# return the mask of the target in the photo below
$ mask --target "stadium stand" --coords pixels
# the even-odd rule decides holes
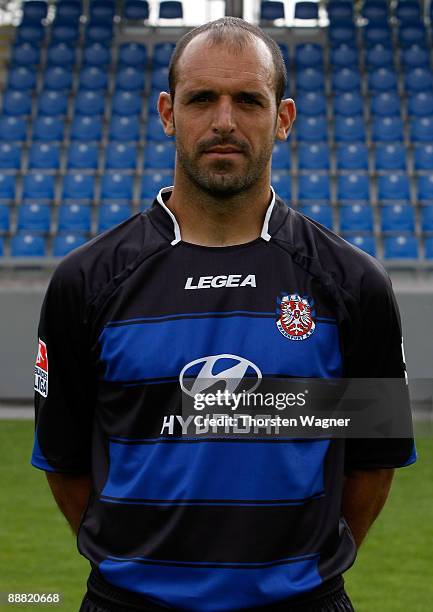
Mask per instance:
[[[61,257],[80,244],[149,205],[160,187],[171,184],[175,160],[175,142],[165,136],[156,109],[159,92],[168,88],[168,66],[178,33],[184,10],[181,2],[162,1],[158,5],[159,16],[168,27],[150,27],[151,6],[144,0],[78,2],[70,0],[51,2],[24,2],[22,20],[12,36],[2,86],[0,112],[0,227],[3,261],[10,257]],[[393,2],[330,0],[325,3],[295,2],[294,27],[287,28],[284,2],[260,2],[260,21],[277,40],[288,68],[289,84],[287,92],[296,100],[298,116],[288,143],[274,144],[272,182],[276,190],[292,206],[338,232],[355,245],[385,260],[433,260],[433,151],[432,16],[424,16],[417,2]],[[327,26],[319,20],[327,13]],[[315,24],[308,30],[303,22]]]

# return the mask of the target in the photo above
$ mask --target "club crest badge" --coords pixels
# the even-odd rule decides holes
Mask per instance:
[[[315,315],[314,304],[307,296],[302,297],[296,294],[283,294],[277,301],[278,307],[277,312],[278,318],[276,322],[277,327],[281,334],[290,340],[297,341],[304,340],[311,336],[315,329],[315,323],[313,319]]]
[[[38,351],[36,359],[35,368],[35,378],[34,387],[35,391],[44,397],[47,397],[48,393],[48,361],[47,348],[45,343],[40,338],[38,341]]]

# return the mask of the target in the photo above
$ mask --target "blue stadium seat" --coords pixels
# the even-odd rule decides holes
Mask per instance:
[[[352,204],[345,204],[339,207],[340,221],[340,232],[373,232],[373,209],[370,205],[356,202]]]
[[[298,181],[298,200],[330,200],[330,183],[328,174],[323,174],[312,172],[300,175]]]
[[[398,234],[384,237],[384,259],[414,259],[418,258],[418,243],[417,238],[413,235]]]
[[[360,93],[356,92],[346,92],[334,95],[334,114],[347,115],[347,116],[362,115],[365,103],[363,98]]]
[[[347,67],[343,67],[333,72],[332,79],[332,86],[335,93],[352,92],[359,90],[361,80],[359,70]]]
[[[327,140],[328,134],[328,126],[326,117],[323,115],[309,117],[307,116],[300,116],[295,124],[296,130],[296,137],[298,141],[318,142]]]
[[[109,138],[113,140],[126,142],[139,140],[140,134],[140,121],[138,115],[125,116],[121,116],[113,114],[111,120],[109,131]]]
[[[343,174],[338,176],[337,183],[337,199],[340,201],[345,201],[349,200],[356,201],[364,201],[368,202],[370,198],[369,193],[369,179],[368,174],[350,173],[348,174]]]
[[[46,250],[46,244],[45,239],[43,236],[29,232],[19,232],[12,237],[11,242],[11,253],[12,257],[41,257],[45,256]]]
[[[161,188],[173,185],[173,175],[165,173],[158,172],[154,172],[149,174],[143,175],[141,179],[140,194],[141,199],[147,200],[151,199],[152,200],[154,199]]]
[[[329,20],[331,24],[335,22],[353,22],[353,5],[352,1],[347,0],[330,0],[327,5],[327,11]]]
[[[305,43],[296,45],[295,50],[295,64],[298,70],[307,67],[312,67],[323,66],[323,47],[320,45],[312,43]]]
[[[60,147],[58,143],[36,142],[31,145],[28,156],[28,165],[29,169],[50,169],[55,170],[60,167]]]
[[[349,235],[345,235],[345,239],[350,243],[355,246],[361,249],[367,253],[372,256],[376,256],[376,244],[375,239],[373,235],[368,236],[360,234],[353,234]]]
[[[168,67],[170,60],[172,54],[175,46],[172,42],[161,42],[155,44],[153,51],[152,59],[152,63],[154,67]]]
[[[278,46],[282,55],[286,68],[288,69],[290,64],[289,51],[287,44],[282,42],[277,42]]]
[[[99,91],[80,90],[75,97],[75,113],[89,116],[100,115],[104,113],[105,102],[103,93]]]
[[[423,232],[433,232],[433,204],[429,204],[420,206],[420,216],[421,228]]]
[[[429,91],[431,92],[433,84],[433,78],[431,70],[427,67],[414,67],[416,68],[411,68],[406,71],[404,81],[406,91],[409,95],[420,92],[425,91]]]
[[[71,125],[70,136],[71,140],[75,140],[87,142],[92,141],[99,141],[102,136],[102,119],[98,116],[77,115],[74,118]]]
[[[114,203],[108,204],[102,203],[99,208],[98,223],[98,232],[103,232],[121,223],[130,217],[132,213],[130,205],[125,203],[123,204]]]
[[[330,152],[328,144],[324,142],[315,142],[311,143],[300,143],[298,146],[298,165],[300,170],[328,170],[330,165]]]
[[[329,40],[332,46],[336,47],[342,44],[353,44],[353,42],[356,38],[357,32],[355,27],[352,23],[340,22],[336,22],[335,24],[331,24],[328,30]]]
[[[296,88],[298,92],[303,91],[323,91],[324,87],[324,75],[323,71],[316,68],[309,67],[301,70],[297,70],[296,75]]]
[[[147,169],[174,169],[175,161],[175,147],[173,142],[154,142],[148,141],[147,145],[144,152],[144,167]]]
[[[422,46],[415,44],[407,48],[401,50],[401,62],[404,67],[409,68],[420,67],[424,67],[428,66],[429,62],[429,55],[427,50]]]
[[[6,90],[3,95],[3,114],[11,116],[21,116],[30,114],[32,105],[32,99],[28,92],[12,90]]]
[[[49,233],[51,222],[51,209],[49,205],[36,203],[32,203],[30,204],[22,204],[18,207],[17,220],[17,229],[27,231]]]
[[[292,187],[291,176],[286,172],[279,171],[274,169],[271,173],[271,184],[276,192],[283,200],[288,201],[292,200]]]
[[[352,67],[357,68],[359,64],[359,54],[358,49],[350,44],[343,43],[330,49],[330,61],[331,65],[335,68]]]
[[[48,174],[40,172],[29,172],[24,176],[23,185],[23,197],[32,200],[36,200],[45,199],[50,200],[54,199],[55,191],[55,178],[52,174]]]
[[[274,144],[272,156],[272,168],[276,170],[289,170],[291,166],[291,152],[290,145],[286,142],[275,142]]]
[[[374,46],[374,45],[381,44],[385,46],[391,47],[392,43],[392,34],[390,28],[386,22],[374,22],[367,24],[363,29],[364,41],[365,47],[370,48]]]
[[[414,147],[413,154],[413,160],[415,172],[416,171],[433,170],[433,144],[426,143],[424,144],[419,144]]]
[[[126,0],[124,6],[124,11],[123,13],[124,19],[128,20],[143,21],[149,19],[149,5],[147,0]]]
[[[369,88],[372,93],[377,93],[387,91],[397,91],[397,78],[396,74],[394,70],[389,68],[383,67],[384,68],[379,68],[369,73],[368,78]]]
[[[72,141],[68,148],[67,169],[83,170],[95,170],[98,166],[98,144],[95,142],[90,142]]]
[[[138,92],[144,89],[144,75],[143,70],[131,66],[127,66],[122,68],[117,72],[116,81],[116,89],[123,90]]]
[[[408,100],[408,115],[421,117],[431,115],[433,114],[433,92],[419,92],[414,95],[410,96]]]
[[[310,204],[303,204],[299,207],[299,211],[303,214],[313,219],[319,223],[330,229],[334,228],[333,227],[333,221],[332,208],[330,205],[319,203],[314,203]]]
[[[386,1],[382,0],[365,0],[362,7],[361,13],[362,17],[369,21],[378,22],[386,22],[388,19],[388,6]]]
[[[90,232],[91,228],[91,206],[87,204],[72,203],[74,204],[63,204],[59,207],[58,226],[59,232]]]
[[[146,139],[149,141],[167,142],[167,137],[164,132],[161,122],[158,117],[150,116],[148,120],[146,132]]]
[[[141,44],[134,42],[123,43],[119,48],[118,57],[119,65],[130,66],[141,69],[143,70],[146,66],[147,62],[147,50],[145,46]]]
[[[401,143],[377,143],[375,151],[375,168],[377,172],[392,170],[406,170],[406,147]]]
[[[168,83],[168,67],[157,67],[152,70],[151,77],[151,84],[152,90],[167,91],[169,86]]]
[[[140,114],[142,105],[142,100],[139,94],[135,92],[125,91],[115,91],[112,101],[112,112],[118,115],[128,116],[131,115],[136,115]]]
[[[284,2],[276,1],[267,1],[265,0],[260,2],[260,21],[274,21],[277,19],[284,19],[285,15]]]
[[[28,91],[33,90],[36,84],[36,72],[31,68],[23,66],[20,66],[13,68],[9,71],[8,80],[8,88],[19,91]]]
[[[28,0],[22,4],[22,8],[23,12],[22,17],[22,23],[39,23],[47,17],[48,6],[46,1],[41,0]]]
[[[76,248],[82,245],[86,242],[86,237],[80,233],[69,232],[59,234],[54,237],[53,248],[53,257],[62,257],[66,255]]]
[[[7,174],[3,172],[0,172],[0,200],[12,200],[15,198],[16,188],[16,183],[15,176],[11,174]]]
[[[336,164],[338,170],[368,170],[368,151],[366,145],[363,143],[340,143],[336,150]]]
[[[374,116],[372,123],[372,140],[375,142],[398,142],[403,140],[403,123],[400,117],[397,116],[389,117]]]
[[[57,21],[52,25],[51,32],[51,43],[58,43],[63,42],[72,45],[76,45],[79,35],[79,29],[77,24],[70,22]]]
[[[10,211],[10,206],[6,204],[0,204],[0,233],[5,233],[9,232],[10,228],[10,216],[11,209]]]
[[[398,0],[395,12],[397,19],[403,23],[414,22],[418,22],[421,17],[420,6],[418,1],[404,0]]]
[[[108,22],[102,23],[98,21],[90,21],[87,26],[85,32],[86,46],[96,42],[110,46],[113,36],[113,29],[112,24],[106,23]]]
[[[399,96],[396,92],[386,91],[375,95],[371,97],[371,111],[373,115],[387,116],[391,116],[400,115],[401,104],[402,106],[401,100]]]
[[[135,169],[137,161],[137,148],[135,144],[113,141],[108,144],[106,150],[106,154],[105,167],[108,169]]]
[[[118,172],[107,172],[102,176],[101,193],[101,198],[104,199],[127,200],[131,200],[133,193],[133,181],[134,177],[131,175]]]
[[[425,237],[424,241],[425,257],[427,259],[433,259],[433,236],[427,236],[429,237]]]
[[[116,12],[116,9],[114,0],[93,0],[90,4],[89,11],[90,15],[90,19],[95,22],[111,23],[112,22]]]
[[[44,86],[45,90],[54,90],[58,91],[65,90],[69,90],[72,85],[72,73],[70,68],[65,68],[61,66],[53,66],[46,69],[44,77]]]
[[[58,66],[66,68],[70,70],[74,66],[76,59],[76,55],[75,48],[66,43],[62,42],[61,43],[57,43],[50,46],[47,51],[47,64],[50,66]]]
[[[301,92],[296,98],[296,105],[298,114],[313,115],[317,115],[326,114],[326,99],[325,95],[321,92],[311,91],[306,92]]]
[[[108,66],[111,62],[111,52],[110,48],[98,42],[94,42],[85,46],[83,52],[83,65],[102,67],[101,68]]]
[[[375,69],[383,67],[393,68],[394,61],[394,57],[393,52],[391,48],[385,45],[379,43],[374,45],[370,48],[366,50],[365,59],[366,67],[369,69]]]
[[[428,174],[419,176],[417,180],[417,196],[419,201],[433,201],[433,174]]]
[[[95,66],[87,66],[82,69],[79,75],[79,89],[84,90],[105,90],[107,86],[107,72],[105,69]]]
[[[318,4],[314,2],[308,1],[300,1],[298,0],[295,4],[294,18],[302,20],[318,20]]]
[[[82,11],[81,1],[69,0],[63,0],[57,3],[56,10],[56,19],[63,22],[76,23],[78,22]]]
[[[407,48],[415,44],[421,46],[425,46],[426,40],[426,31],[424,26],[421,21],[418,23],[411,23],[403,26],[399,28],[398,35],[400,47]]]
[[[17,66],[36,67],[40,62],[40,49],[28,42],[20,43],[13,46],[11,52],[11,66]]]
[[[0,116],[0,140],[5,140],[9,142],[21,142],[26,140],[27,130],[27,124],[25,120],[21,117],[7,116]]]
[[[67,95],[61,91],[45,90],[40,93],[38,100],[38,114],[52,116],[59,115],[64,115],[67,113],[68,101]]]
[[[378,199],[383,200],[406,201],[410,199],[410,189],[408,176],[403,173],[389,173],[378,177],[377,183],[378,191]]]
[[[334,119],[334,136],[336,142],[361,142],[365,141],[365,128],[364,121],[362,116],[348,116],[350,117],[336,115]]]
[[[381,230],[384,232],[413,232],[415,227],[414,209],[411,205],[393,204],[380,206],[380,214]]]
[[[429,116],[424,117],[412,117],[410,123],[410,138],[413,143],[426,142],[431,142],[433,139],[433,118]]]
[[[157,106],[160,94],[160,92],[154,89],[148,97],[147,109],[148,115],[160,116],[159,115],[157,107]],[[299,99],[298,97],[297,100]]]
[[[21,147],[19,144],[12,142],[4,142],[0,141],[0,169],[3,170],[7,169],[12,170],[18,170],[21,165]]]
[[[63,141],[65,124],[62,118],[54,116],[38,116],[33,120],[32,127],[32,137],[34,141],[43,141],[47,142],[52,141]]]
[[[45,30],[42,24],[22,23],[16,30],[16,43],[21,43],[28,42],[37,46],[41,44],[45,36]]]
[[[182,2],[178,1],[168,0],[162,0],[159,5],[159,19],[183,19],[183,11]]]
[[[94,188],[95,188],[93,175],[86,174],[80,173],[72,173],[64,175],[63,182],[62,197],[66,199],[83,200],[92,200],[94,196]]]

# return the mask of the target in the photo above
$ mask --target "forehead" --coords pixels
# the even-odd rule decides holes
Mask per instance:
[[[247,40],[244,49],[240,50],[228,41],[212,43],[207,33],[199,35],[190,42],[182,53],[176,68],[176,89],[189,89],[199,87],[209,87],[225,89],[250,87],[274,90],[274,68],[272,55],[265,42],[254,36]]]

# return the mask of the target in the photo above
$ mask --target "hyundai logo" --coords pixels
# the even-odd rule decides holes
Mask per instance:
[[[216,385],[231,394],[236,392],[242,386],[242,391],[251,392],[255,390],[260,383],[262,378],[262,374],[258,367],[253,363],[245,358],[230,354],[222,354],[199,358],[185,365],[179,376],[179,380],[182,391],[191,397],[209,390]]]

